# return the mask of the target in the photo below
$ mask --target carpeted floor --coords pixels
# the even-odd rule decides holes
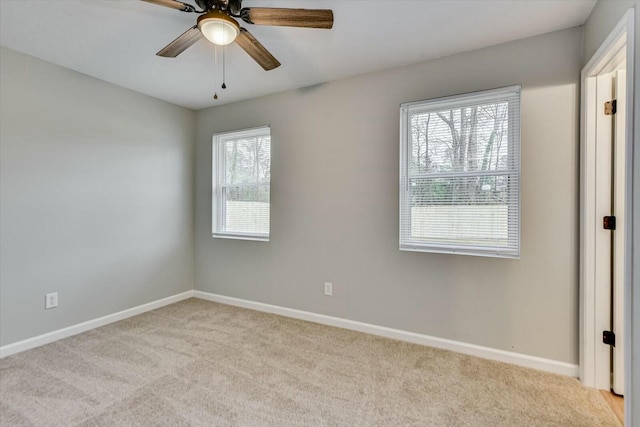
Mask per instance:
[[[5,426],[35,425],[128,426],[138,425],[261,426],[618,426],[619,422],[598,391],[585,388],[577,380],[459,354],[229,306],[192,299],[0,360],[0,425]]]

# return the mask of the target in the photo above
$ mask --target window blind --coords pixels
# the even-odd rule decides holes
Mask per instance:
[[[214,135],[213,142],[213,210],[212,227],[214,237],[221,237],[260,240],[268,240],[270,217],[270,174],[271,152],[270,130],[267,126],[262,128],[246,130]]]
[[[505,257],[519,257],[520,233],[520,86],[504,88],[405,104],[401,104],[400,185],[400,250],[407,250]]]

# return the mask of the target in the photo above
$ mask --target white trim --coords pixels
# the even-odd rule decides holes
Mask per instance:
[[[269,242],[269,235],[248,234],[232,233],[213,233],[212,236],[213,238],[224,239],[242,240],[257,241]]]
[[[234,139],[237,138],[241,138],[253,136],[260,133],[266,129],[270,129],[270,124],[261,125],[249,128],[245,128],[214,133],[213,136],[216,137],[223,137],[232,134],[234,135]]]
[[[610,389],[607,361],[602,360],[602,353],[598,350],[602,345],[599,339],[602,332],[596,327],[597,315],[607,301],[600,301],[597,297],[595,277],[596,271],[596,244],[594,234],[602,219],[596,217],[596,162],[595,93],[595,79],[600,74],[614,71],[612,66],[620,63],[622,58],[626,60],[627,83],[627,100],[634,99],[634,10],[630,8],[581,71],[581,127],[580,150],[581,161],[580,194],[580,312],[579,321],[580,379],[586,386]],[[626,267],[625,282],[625,336],[626,340],[625,357],[625,375],[629,378],[631,355],[631,338],[628,331],[630,325],[632,264],[631,241],[632,216],[631,212],[632,180],[631,151],[633,147],[633,102],[628,101],[626,107],[627,174],[626,181],[626,211],[627,225],[625,263]],[[626,414],[629,419],[630,412],[627,407]],[[627,383],[627,395],[629,390]]]
[[[461,107],[469,105],[482,105],[483,101],[491,101],[495,100],[496,96],[503,95],[508,95],[514,92],[520,91],[522,86],[518,84],[510,86],[457,94],[424,100],[403,103],[399,104],[401,108],[406,107],[421,107],[425,102],[429,101],[429,106],[423,109],[418,108],[417,111],[438,111],[445,104],[447,108],[460,106]]]
[[[200,299],[254,310],[341,328],[408,342],[447,350],[492,360],[509,363],[525,367],[573,377],[577,377],[579,372],[579,365],[538,357],[512,352],[446,339],[371,324],[330,316],[268,304],[230,297],[196,290],[193,296]]]
[[[618,56],[622,45],[618,45],[621,37],[629,34],[629,29],[633,30],[633,9],[629,9],[623,17],[583,68],[581,74],[583,79],[589,76],[594,76],[602,72],[611,61]],[[610,68],[609,72],[614,71]],[[627,45],[629,41],[627,36]]]
[[[624,324],[624,288],[625,266],[626,260],[624,256],[617,256],[617,254],[624,254],[628,252],[626,247],[627,233],[626,229],[627,223],[626,207],[630,205],[626,190],[627,181],[626,160],[628,148],[626,144],[626,102],[626,70],[616,70],[615,75],[615,99],[617,99],[617,108],[625,113],[615,115],[615,151],[614,184],[615,188],[614,195],[614,213],[617,222],[616,231],[613,235],[614,242],[612,267],[613,271],[613,291],[611,295],[613,311],[612,331],[616,334],[616,345],[612,349],[612,389],[616,394],[624,395],[625,374],[624,367],[624,357],[626,340]]]
[[[188,299],[193,297],[194,291],[190,290],[185,292],[151,302],[101,317],[27,339],[0,347],[0,358],[1,358],[50,343],[65,338],[75,335],[131,317],[171,304]]]
[[[199,291],[187,291],[182,293],[71,326],[0,347],[0,358],[41,346],[62,339],[178,302],[194,297],[205,300],[279,315],[379,336],[447,350],[474,356],[573,377],[577,377],[579,372],[578,365],[512,352],[406,331],[335,317],[278,306],[230,297]]]
[[[633,333],[634,327],[632,320],[633,310],[638,310],[638,306],[634,306],[634,277],[637,273],[633,264],[634,241],[634,233],[635,223],[633,206],[634,202],[634,175],[639,172],[634,170],[634,153],[636,141],[636,130],[634,126],[636,119],[635,102],[636,98],[635,81],[635,62],[639,59],[635,57],[636,45],[635,13],[640,13],[633,8],[628,10],[624,18],[626,22],[627,34],[626,71],[627,75],[626,86],[626,147],[625,212],[626,224],[625,237],[624,310],[624,317],[623,321],[625,346],[624,355],[625,396],[629,404],[625,405],[624,412],[624,418],[629,426],[636,425],[640,417],[639,408],[633,405],[638,402],[638,398],[632,394],[632,390],[639,390],[638,384],[634,384],[636,364],[631,362],[638,357],[633,350],[638,348],[638,344],[632,345],[633,339],[638,336],[637,332]]]

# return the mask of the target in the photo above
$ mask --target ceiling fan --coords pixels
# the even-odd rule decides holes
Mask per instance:
[[[249,24],[262,25],[331,29],[333,25],[333,14],[332,10],[314,9],[267,8],[258,7],[242,8],[242,0],[194,0],[202,10],[198,10],[192,5],[176,0],[141,0],[143,1],[175,9],[184,12],[199,14],[196,24],[159,51],[156,55],[166,57],[176,57],[196,42],[203,37],[217,45],[227,45],[234,41],[261,66],[266,70],[271,70],[281,65],[279,61],[247,30],[239,25],[235,17]]]

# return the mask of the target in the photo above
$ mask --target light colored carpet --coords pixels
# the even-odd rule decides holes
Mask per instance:
[[[618,426],[619,422],[598,391],[585,388],[577,380],[459,354],[229,306],[191,299],[57,342],[0,360],[0,423],[4,426],[45,425],[117,426],[121,425],[212,426]]]

